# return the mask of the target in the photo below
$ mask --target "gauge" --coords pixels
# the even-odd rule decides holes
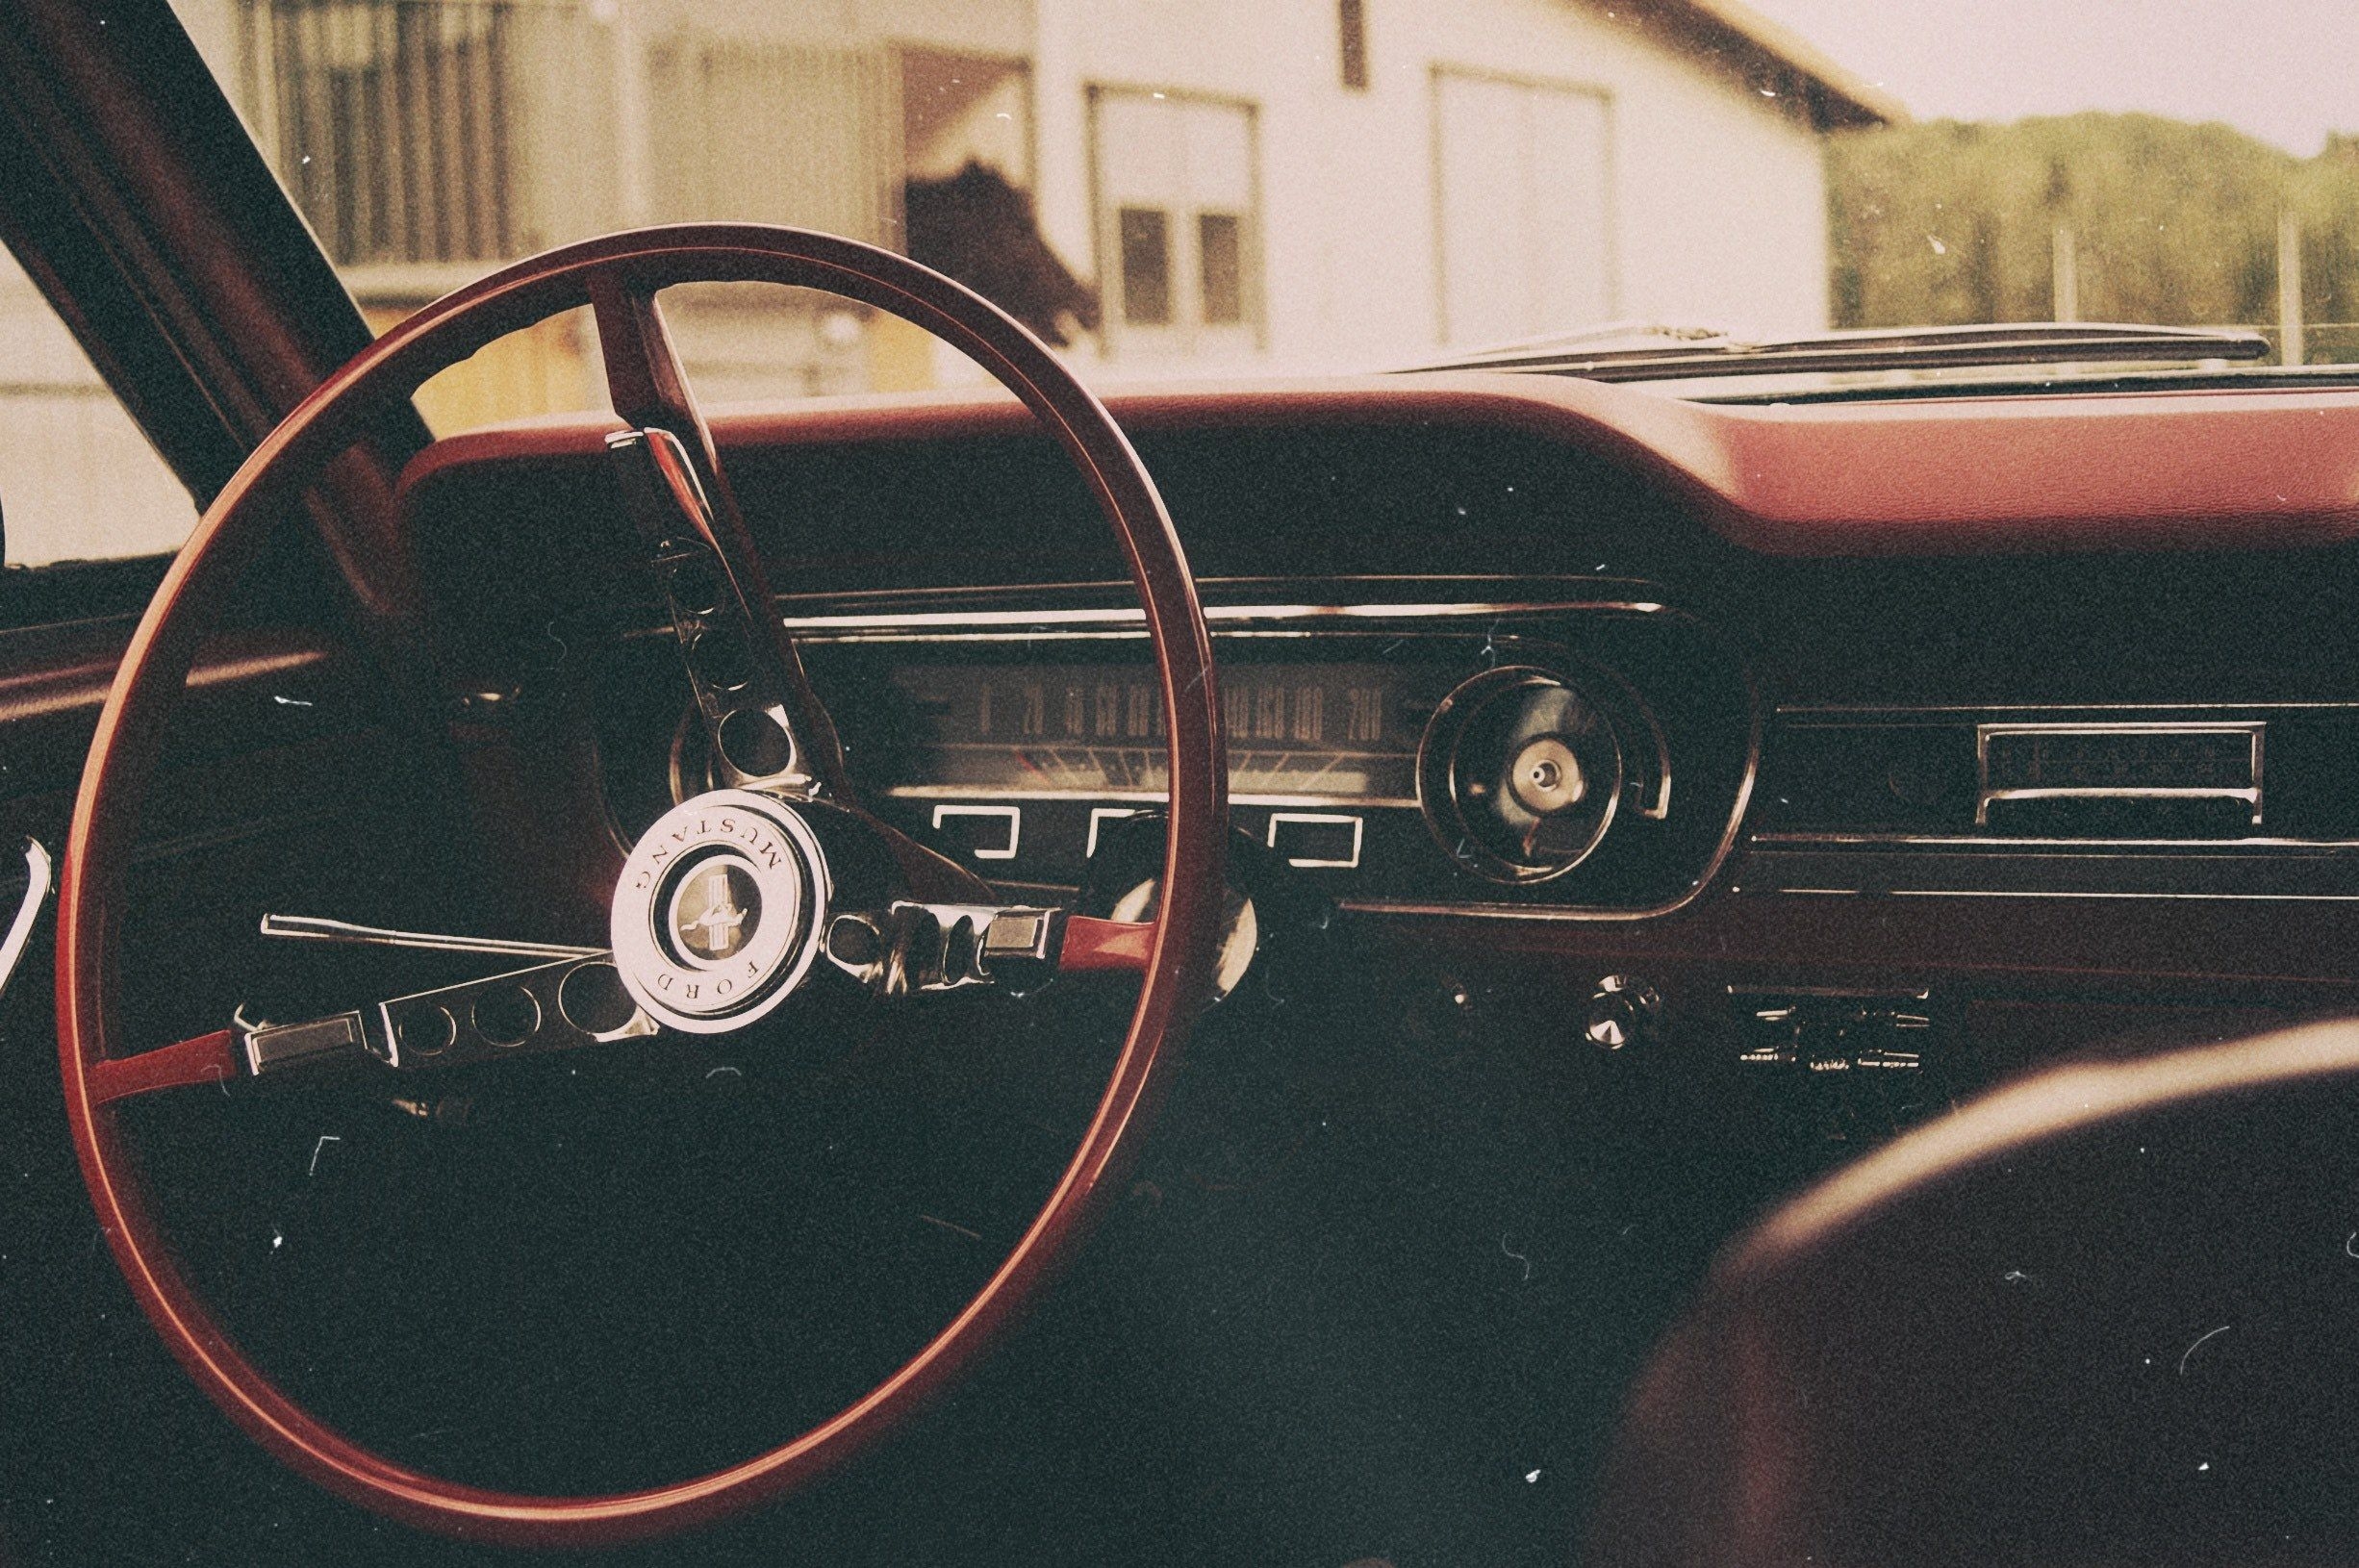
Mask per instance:
[[[906,714],[905,732],[895,739],[906,755],[907,791],[929,797],[965,794],[1009,798],[1067,796],[1109,799],[1160,799],[1168,794],[1161,695],[1151,671],[1135,665],[1076,663],[907,665],[892,672]],[[1224,667],[1220,675],[1232,799],[1243,803],[1323,802],[1413,807],[1416,738],[1422,715],[1408,671],[1370,663],[1239,663]]]
[[[1459,865],[1497,881],[1531,882],[1560,875],[1578,865],[1602,842],[1617,812],[1625,786],[1624,751],[1611,721],[1580,688],[1559,675],[1535,668],[1510,667],[1486,672],[1461,685],[1437,707],[1425,734],[1418,766],[1421,801],[1433,835]]]

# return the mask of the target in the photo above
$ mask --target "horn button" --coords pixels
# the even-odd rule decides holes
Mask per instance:
[[[830,890],[826,860],[816,834],[791,804],[743,790],[720,790],[695,797],[672,809],[647,829],[627,855],[610,908],[611,946],[626,990],[650,1016],[672,1028],[694,1033],[720,1033],[745,1026],[774,1010],[802,981],[816,955]]]

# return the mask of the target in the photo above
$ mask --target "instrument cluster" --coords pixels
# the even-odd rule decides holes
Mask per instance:
[[[1758,724],[1742,665],[1704,623],[1647,598],[1588,585],[1538,602],[1448,597],[1409,603],[1217,603],[1208,608],[1222,690],[1233,825],[1295,873],[1345,904],[1447,912],[1525,912],[1603,917],[1665,913],[1704,887],[1731,845],[1753,773]],[[1078,887],[1114,823],[1156,809],[1165,794],[1162,692],[1136,611],[1113,607],[910,609],[877,606],[788,618],[869,806],[904,830],[1002,883]],[[608,743],[609,796],[622,819],[699,785],[696,726],[684,725],[664,758],[618,737]]]

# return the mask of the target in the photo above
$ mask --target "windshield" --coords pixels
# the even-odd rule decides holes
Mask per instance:
[[[2204,373],[2359,362],[2359,10],[2341,0],[2245,6],[2028,0],[178,0],[182,16],[371,320],[381,325],[499,263],[608,229],[692,218],[753,219],[823,228],[904,251],[978,288],[1067,351],[1093,382],[1404,368],[1535,340],[1787,341],[1827,331],[2061,321],[2233,329],[2261,342],[2184,353]],[[709,399],[967,386],[978,375],[914,331],[861,308],[756,290],[714,290],[672,309]],[[587,404],[586,323],[558,321],[446,378],[420,401],[438,427]],[[1943,373],[1901,352],[1807,362],[1815,375],[1877,366]],[[2045,373],[2069,380],[2113,359],[2094,340],[2085,358]],[[2147,339],[2122,357],[2147,363],[2177,351]]]

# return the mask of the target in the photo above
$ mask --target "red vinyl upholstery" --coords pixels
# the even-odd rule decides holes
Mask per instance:
[[[1605,1481],[1588,1560],[1614,1568],[1693,1568],[1707,1564],[2042,1565],[2359,1562],[2359,1024],[2334,1023],[2139,1060],[2059,1069],[2002,1091],[1858,1163],[1782,1207],[1731,1250],[1636,1385]]]

